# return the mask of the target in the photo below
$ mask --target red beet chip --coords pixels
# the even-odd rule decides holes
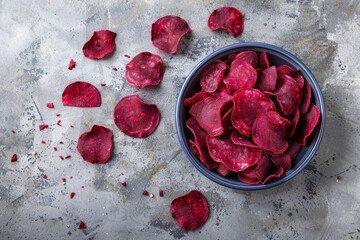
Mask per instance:
[[[302,98],[299,106],[300,114],[301,115],[303,115],[308,111],[311,101],[312,92],[310,84],[309,84],[306,82],[302,91]]]
[[[264,70],[270,67],[270,65],[267,53],[264,51],[260,54],[259,59],[260,65],[263,70]]]
[[[66,159],[61,155],[58,157],[62,160]]]
[[[240,53],[236,55],[236,59],[237,59],[239,63],[247,63],[251,65],[255,69],[256,69],[258,60],[258,57],[256,52],[252,51],[248,50],[250,51],[246,51],[240,52]]]
[[[242,146],[250,147],[255,148],[259,148],[261,147],[257,145],[251,140],[252,139],[241,134],[237,131],[236,130],[232,132],[231,136],[231,140],[234,144]]]
[[[210,136],[217,136],[221,135],[224,131],[222,124],[222,110],[226,104],[232,101],[232,96],[227,95],[223,96],[212,96],[205,99],[197,103],[190,109],[190,113],[196,120],[203,129],[207,131]]]
[[[68,66],[68,69],[71,70],[75,67],[76,63],[73,59],[71,59]]]
[[[239,180],[244,182],[248,184],[257,184],[264,181],[267,177],[269,171],[271,167],[271,163],[267,154],[263,154],[258,162],[253,166],[248,168],[242,172],[239,172],[238,175]]]
[[[43,139],[41,142],[42,144],[46,144],[46,143]]]
[[[57,123],[58,126],[63,126],[61,124],[61,120],[58,120]]]
[[[12,156],[10,161],[12,162],[16,162],[17,160],[17,154],[13,154],[13,156]]]
[[[157,21],[152,24],[151,35],[151,40],[153,45],[160,50],[167,53],[171,54],[175,54],[178,48],[179,43],[183,36],[185,36],[190,30],[189,26],[185,20],[177,16],[172,15],[168,15],[158,19]]]
[[[196,157],[200,158],[200,153],[196,143],[194,141],[190,140],[189,139],[189,144],[190,150]]]
[[[229,6],[224,6],[226,7],[222,7],[218,8],[212,12],[208,20],[208,25],[209,29],[214,30],[222,29],[228,32],[235,37],[238,37],[243,32],[244,26],[244,19],[242,13],[237,9],[233,7]]]
[[[275,89],[274,94],[279,105],[283,113],[287,116],[291,115],[291,114],[295,113],[300,103],[302,96],[302,90],[299,84],[291,77],[287,75],[284,75],[279,78],[278,77],[276,91]]]
[[[233,100],[234,104],[234,109],[232,113],[231,121],[232,121],[234,127],[242,134],[246,136],[251,136],[251,133],[254,122],[257,115],[263,112],[268,111],[275,111],[275,106],[269,97],[265,95],[260,91],[256,89],[242,89],[235,92]]]
[[[291,67],[287,65],[280,65],[277,69],[277,73],[278,77],[281,77],[286,75],[290,76],[294,76],[297,72],[298,74],[298,70]]]
[[[284,169],[285,172],[291,169],[292,163],[292,159],[296,157],[296,155],[300,148],[300,146],[298,143],[294,142],[292,142],[284,153],[278,156],[274,156],[270,157],[271,161],[273,162],[276,167],[280,168],[280,167]]]
[[[207,92],[197,92],[195,95],[190,98],[185,99],[184,102],[184,107],[189,108],[190,108],[195,104],[200,101],[203,100],[208,97],[212,95],[211,94]]]
[[[126,187],[127,185],[127,183],[125,181],[121,183],[122,185],[122,186]]]
[[[206,199],[201,192],[194,190],[184,195],[177,197],[171,202],[170,209],[171,214],[175,221],[177,225],[183,229],[188,230],[194,230],[204,225],[208,218],[209,214],[208,204]]]
[[[45,129],[46,128],[48,128],[48,125],[46,124],[40,124],[39,127],[40,132],[41,131]]]
[[[155,104],[149,104],[141,100],[141,98],[137,95],[130,95],[122,98],[116,105],[114,111],[114,119],[115,123],[120,130],[127,135],[136,138],[143,138],[147,137],[154,132],[158,125],[160,120],[160,112]]]
[[[47,103],[46,105],[47,107],[52,109],[53,107],[54,109],[54,103]]]
[[[113,52],[116,46],[115,41],[116,33],[108,30],[102,30],[98,31],[95,31],[92,36],[85,44],[82,49],[85,56],[86,57],[92,59],[100,59]]]
[[[200,84],[203,91],[211,93],[216,91],[220,85],[225,74],[227,67],[225,63],[218,60],[216,60],[216,61],[208,66],[201,72],[200,79]]]
[[[143,196],[148,196],[149,194],[147,190],[144,190],[142,193]]]
[[[259,89],[261,91],[273,92],[275,90],[277,81],[277,74],[276,67],[274,66],[268,68],[263,70],[259,75],[260,75],[257,82],[256,83],[255,87]]]
[[[71,156],[69,155],[64,158],[67,159],[71,158]]]
[[[164,191],[161,189],[159,189],[159,193],[158,191],[160,197],[163,197],[164,195]]]
[[[219,163],[219,166],[217,168],[218,174],[219,172],[222,176],[226,176],[228,173],[229,175],[230,169],[226,167],[223,163]]]
[[[222,117],[222,125],[225,131],[231,131],[235,129],[232,124],[231,120],[231,116],[233,111],[233,106],[232,106],[229,110],[225,112],[225,113]],[[230,104],[232,105],[234,104]]]
[[[232,62],[229,71],[227,75],[223,80],[223,81],[228,89],[229,93],[232,94],[236,91],[240,89],[244,89],[253,87],[256,82],[257,78],[257,73],[255,69],[249,64],[245,63],[240,60],[237,59]]]
[[[296,74],[292,76],[297,83],[298,83],[301,88],[303,88],[304,84],[305,84],[305,80],[304,79],[300,73],[296,73]]]
[[[73,199],[75,195],[75,192],[71,192],[70,195],[70,199]]]
[[[143,88],[148,85],[157,85],[161,83],[165,70],[163,62],[160,56],[149,52],[141,52],[132,59],[126,66],[126,71],[125,75],[127,83],[131,85],[139,88]]]
[[[300,115],[300,111],[298,108],[296,111],[290,119],[289,119],[291,124],[288,130],[288,134],[287,134],[289,138],[292,137],[295,131]]]
[[[225,134],[218,137],[211,137],[208,135],[207,139],[207,144],[209,151],[210,155],[214,161],[223,163],[226,167],[235,172],[242,171],[251,166],[257,163],[260,158],[262,154],[262,149],[256,148],[247,147],[234,144],[230,139],[230,135]]]
[[[93,126],[89,132],[85,132],[80,136],[78,140],[77,149],[80,154],[84,160],[90,163],[97,164],[103,164],[107,162],[110,158],[113,144],[113,135],[111,130],[105,127],[97,125],[93,125]]]
[[[96,87],[89,83],[85,82],[78,81],[73,83],[72,83],[65,88],[62,95],[62,102],[64,106],[85,107],[99,107],[101,104],[101,97],[99,92]]]
[[[234,54],[230,54],[228,57],[229,62],[232,63],[236,58],[238,54],[236,53],[232,53]]]
[[[281,168],[275,168],[277,169],[273,172],[275,173],[270,174],[263,182],[263,184],[267,184],[266,183],[271,181],[272,180],[279,178],[284,172],[284,169],[280,167]]]
[[[280,154],[284,152],[288,147],[288,143],[286,140],[286,134],[287,130],[291,124],[286,118],[281,117],[278,113],[273,111],[268,111],[270,112],[265,112],[258,115],[255,120],[253,125],[252,132],[253,141],[263,149],[268,150],[276,154]]]
[[[205,130],[201,128],[197,121],[196,122],[195,118],[191,117],[188,121],[187,119],[186,125],[193,135],[195,140],[196,141],[192,143],[196,146],[196,149],[193,149],[195,155],[199,157],[200,161],[209,169],[213,169],[217,167],[218,163],[214,162],[211,158],[208,151],[206,144],[206,136],[207,134]],[[199,155],[195,154],[197,149],[198,154]]]
[[[305,146],[308,138],[311,134],[315,128],[319,120],[320,116],[320,111],[318,107],[312,103],[311,102],[308,112],[304,115],[300,117],[296,131],[295,135],[297,136],[297,140],[300,145],[301,146]]]
[[[85,223],[81,220],[79,224],[78,230],[79,229],[87,229],[87,227]]]

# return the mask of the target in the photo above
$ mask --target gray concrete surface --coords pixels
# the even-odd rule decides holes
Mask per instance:
[[[218,1],[212,0],[196,1],[154,0],[132,1],[98,0],[84,1],[0,0],[0,224],[0,239],[360,239],[360,172],[359,155],[360,135],[359,131],[360,99],[360,13],[358,0],[302,1],[293,0],[281,1]],[[198,61],[216,49],[240,41],[262,41],[277,45],[295,54],[309,66],[320,83],[327,106],[327,126],[323,142],[315,157],[304,171],[288,183],[270,190],[255,192],[234,191],[214,184],[195,170],[180,149],[174,126],[174,108],[177,94],[185,77]],[[155,133],[146,139],[134,139],[126,136],[117,129],[112,120],[113,107],[121,97],[135,92],[148,102],[157,103],[162,115],[161,123]],[[176,226],[169,213],[169,205],[172,199],[193,189],[197,189],[203,192],[209,202],[211,214],[206,224],[198,231],[184,232]],[[139,90],[124,83],[124,66],[130,60],[123,55],[133,56],[142,51],[149,51],[160,54],[166,65],[166,74],[160,87]],[[150,44],[150,25],[158,18],[168,14],[179,15],[188,21],[193,33],[183,41],[178,54],[172,56],[160,52]],[[104,165],[92,165],[83,161],[75,149],[79,134],[89,129],[94,124],[104,125],[113,130],[115,147],[111,161]],[[61,94],[65,86],[76,80],[88,81],[99,88],[103,102],[101,108],[87,109],[64,107],[61,103]],[[207,27],[207,19],[211,11],[221,5],[237,6],[245,15],[245,31],[241,37],[234,38],[223,32],[210,32]],[[85,58],[80,48],[95,30],[108,29],[118,33],[116,40],[117,46],[115,54],[105,60],[93,61]],[[66,70],[71,57],[75,59],[77,66],[73,71]],[[80,218],[89,226],[85,231],[76,229]],[[155,194],[155,198],[141,197],[144,188]],[[42,123],[49,123],[49,128],[40,132],[37,127]],[[9,163],[13,153],[18,153],[18,163]],[[157,192],[160,187],[165,190],[165,198],[158,198]],[[55,109],[46,109],[46,102],[54,102]],[[71,155],[70,159],[61,161],[58,155]],[[77,193],[73,200],[69,198],[70,191]],[[63,176],[68,180],[66,186],[61,183]],[[129,183],[127,188],[120,186],[122,181]],[[55,125],[58,119],[62,120],[62,127]],[[39,154],[32,157],[33,150]],[[116,73],[112,67],[120,68]],[[104,88],[99,83],[107,83]]]

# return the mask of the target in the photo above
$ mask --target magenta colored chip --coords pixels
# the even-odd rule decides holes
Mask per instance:
[[[309,84],[306,82],[302,91],[302,98],[299,106],[300,114],[300,115],[304,115],[308,110],[311,102],[312,92],[310,84]]]
[[[114,111],[114,119],[115,123],[120,130],[127,135],[136,138],[143,138],[147,137],[154,132],[158,125],[160,120],[160,112],[155,104],[149,104],[145,102],[137,95],[130,95],[122,98],[116,105]]]
[[[143,196],[148,196],[149,194],[147,190],[144,190],[142,193]]]
[[[76,66],[76,62],[72,59],[71,59],[68,66],[68,69],[71,70]]]
[[[282,154],[278,156],[274,156],[270,157],[271,161],[273,162],[276,167],[280,168],[280,167],[284,169],[285,172],[291,169],[292,163],[292,158],[293,160],[296,156],[296,155],[300,148],[300,146],[298,143],[294,142],[290,143],[289,142],[289,146],[286,151]]]
[[[53,107],[54,109],[54,104],[52,103],[47,103],[46,105],[47,107],[52,109]]]
[[[77,149],[80,154],[84,160],[90,163],[97,164],[103,164],[107,162],[110,158],[113,145],[113,135],[111,130],[105,127],[97,125],[93,125],[90,131],[82,133],[78,140]]]
[[[46,128],[48,128],[48,125],[46,124],[40,124],[39,127],[40,132],[41,131],[45,129]]]
[[[228,57],[229,62],[231,63],[235,60],[237,55],[239,54],[235,53],[232,53],[234,54],[230,54]]]
[[[71,192],[70,195],[70,199],[73,199],[75,195],[75,192]]]
[[[295,131],[300,115],[300,111],[298,108],[295,113],[291,116],[292,117],[287,119],[290,120],[291,125],[290,126],[288,130],[288,136],[289,138],[292,137]]]
[[[106,87],[106,83],[101,83],[100,85],[104,87],[105,85]]]
[[[258,57],[256,52],[252,51],[243,51],[236,55],[236,59],[239,64],[242,63],[247,63],[251,65],[254,69],[256,69],[258,61]]]
[[[44,180],[47,180],[48,178],[46,174],[44,174],[43,177]]]
[[[200,84],[203,91],[211,93],[216,91],[220,85],[227,69],[227,65],[223,62],[217,60],[213,63],[209,65],[201,72],[200,79]]]
[[[70,159],[72,157],[69,155],[64,158],[66,159]]]
[[[244,19],[242,13],[237,9],[233,7],[229,6],[224,6],[226,7],[222,7],[218,8],[212,12],[208,20],[208,25],[209,29],[214,30],[222,29],[226,31],[235,37],[238,37],[243,32],[244,26]]]
[[[115,41],[116,33],[108,30],[101,30],[99,31],[95,31],[92,36],[84,45],[82,49],[85,56],[86,57],[92,59],[101,59],[105,57],[107,55],[112,53],[115,49],[116,45]]]
[[[210,136],[217,136],[221,135],[224,131],[222,124],[222,110],[226,104],[232,101],[232,96],[227,95],[223,96],[212,96],[205,99],[197,103],[190,109],[190,113],[196,120],[203,129],[205,129]]]
[[[99,92],[96,87],[86,82],[77,81],[77,82],[72,83],[66,87],[62,94],[62,102],[64,106],[85,107],[99,107],[101,104],[101,97]]]
[[[57,148],[55,147],[53,147],[54,151],[57,151]]]
[[[277,73],[278,77],[281,77],[287,75],[293,77],[297,72],[298,74],[298,70],[291,67],[287,65],[280,65],[277,69]]]
[[[267,184],[266,183],[271,181],[272,180],[279,178],[284,172],[284,169],[280,167],[281,168],[277,168],[274,173],[270,174],[263,182],[263,184]]]
[[[257,73],[255,69],[249,64],[245,63],[240,60],[237,59],[232,62],[229,71],[227,75],[223,80],[223,81],[228,89],[229,93],[232,94],[236,91],[240,89],[250,88],[253,87],[256,82],[257,78]]]
[[[297,140],[300,145],[301,146],[305,146],[308,138],[311,134],[315,128],[319,120],[320,116],[320,111],[318,107],[312,103],[311,103],[309,107],[308,112],[304,115],[300,117],[296,131],[295,135],[297,136]]]
[[[17,160],[17,154],[13,154],[10,160],[12,162],[16,162]]]
[[[87,229],[87,227],[85,223],[81,220],[79,224],[78,230],[79,229]]]
[[[58,157],[62,160],[64,160],[64,157],[61,155]]]
[[[298,83],[301,88],[303,88],[304,84],[305,84],[305,80],[304,79],[300,73],[296,73],[296,74],[292,76],[297,83]]]
[[[160,50],[167,53],[171,54],[175,54],[177,50],[180,41],[190,30],[189,26],[185,20],[177,16],[172,15],[168,15],[158,19],[155,23],[152,24],[151,33],[151,40],[153,45]]]
[[[125,182],[120,183],[122,184],[122,186],[126,187],[127,186],[127,182],[123,181]]]
[[[291,114],[295,113],[300,103],[302,95],[302,90],[298,83],[291,77],[287,75],[285,75],[278,78],[276,89],[274,92],[274,94],[279,105],[283,113],[287,116],[291,115]]]
[[[219,163],[219,167],[218,165],[217,170],[222,176],[225,176],[229,174],[230,170],[230,169],[226,167],[223,163]]]
[[[160,197],[163,197],[164,195],[164,191],[161,189],[160,188],[158,192]]]
[[[195,150],[194,147],[190,147],[195,155],[198,156],[201,162],[209,169],[213,169],[217,167],[218,165],[219,164],[214,161],[213,161],[209,154],[208,149],[206,145],[206,136],[207,134],[205,130],[201,128],[197,121],[193,117],[189,119],[188,119],[186,123],[187,128],[191,131],[193,135],[195,140],[195,141],[191,143],[193,144],[197,147],[196,148]],[[197,149],[198,154],[199,155],[195,154]]]
[[[177,225],[183,229],[188,230],[194,230],[204,225],[208,218],[209,214],[208,204],[206,199],[201,192],[194,190],[186,194],[173,199],[170,206],[170,212],[175,221]]]
[[[63,141],[59,141],[59,144],[64,144]]]
[[[268,111],[275,111],[275,106],[269,97],[265,96],[262,92],[256,89],[242,89],[235,92],[233,100],[234,104],[234,108],[231,119],[234,127],[242,134],[246,136],[251,136],[251,133],[254,122],[257,115],[263,112]]]
[[[61,181],[62,179],[62,184],[66,184],[66,178],[62,178]]]
[[[235,131],[232,132],[231,137],[232,142],[237,145],[243,146],[256,148],[260,148],[260,146],[259,146],[254,143],[253,143],[252,139],[239,133],[239,132],[235,130]]]
[[[46,144],[46,143],[43,139],[41,142],[42,144]]]
[[[257,184],[264,181],[267,177],[269,171],[271,167],[271,163],[267,155],[268,154],[263,154],[259,160],[255,165],[248,168],[242,172],[239,172],[238,175],[239,180],[244,182],[248,184]]]
[[[124,57],[129,58],[131,58],[128,54],[124,54]]]
[[[126,65],[126,69],[125,76],[127,83],[131,85],[139,88],[143,88],[146,86],[151,85],[155,86],[160,84],[162,80],[165,71],[165,67],[162,60],[160,56],[149,52],[142,52],[137,55]]]
[[[118,68],[114,67],[111,69],[114,71],[118,71]]]
[[[264,51],[260,54],[259,59],[260,65],[263,70],[264,70],[270,67],[270,65],[267,53]]]
[[[207,92],[197,92],[195,95],[190,98],[185,99],[184,102],[184,107],[189,108],[190,108],[195,104],[200,101],[203,100],[208,97],[212,95],[211,94]]]
[[[214,161],[223,163],[227,167],[231,170],[235,172],[242,171],[253,165],[257,163],[260,158],[262,154],[262,149],[256,148],[247,147],[234,144],[231,140],[229,134],[225,134],[218,137],[212,137],[208,136],[206,140],[210,155]]]
[[[258,81],[256,83],[255,87],[264,92],[272,92],[275,90],[277,81],[277,73],[276,68],[277,67],[273,66],[266,69],[265,69],[259,73]]]
[[[61,124],[61,120],[58,120],[57,123],[58,126],[63,126]]]
[[[189,144],[190,150],[196,157],[200,158],[200,153],[196,143],[194,141],[190,140],[189,139]]]
[[[253,125],[252,132],[253,141],[263,149],[271,151],[276,154],[280,154],[284,152],[288,147],[288,143],[286,139],[286,134],[287,130],[291,124],[286,118],[281,117],[278,113],[273,111],[268,111],[270,112],[265,112],[258,115],[255,120]]]

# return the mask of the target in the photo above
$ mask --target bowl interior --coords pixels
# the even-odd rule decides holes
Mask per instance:
[[[325,124],[325,106],[320,88],[315,78],[308,68],[298,59],[288,52],[275,46],[263,43],[239,43],[221,49],[211,54],[199,62],[190,73],[183,84],[182,88],[178,97],[176,109],[176,127],[180,143],[184,152],[195,167],[203,174],[210,179],[224,186],[236,189],[247,190],[255,190],[268,188],[276,186],[289,180],[301,171],[311,159],[319,146],[323,135]],[[191,132],[187,129],[185,124],[189,116],[188,110],[183,107],[183,103],[185,99],[191,97],[200,90],[199,77],[203,69],[217,59],[222,60],[226,60],[228,56],[233,53],[238,53],[247,50],[251,50],[257,52],[258,56],[262,51],[266,51],[271,65],[279,66],[285,64],[299,70],[304,78],[310,85],[312,89],[312,102],[319,107],[321,114],[319,121],[316,128],[312,134],[312,138],[308,140],[308,146],[301,148],[297,156],[292,162],[292,169],[287,172],[280,178],[266,184],[250,185],[240,182],[235,174],[225,177],[221,175],[215,170],[210,170],[205,167],[189,149],[188,141],[192,136]]]

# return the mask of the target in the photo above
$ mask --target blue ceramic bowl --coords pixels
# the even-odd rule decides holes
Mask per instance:
[[[175,117],[177,134],[183,151],[194,166],[198,170],[209,179],[219,184],[230,188],[242,190],[255,190],[266,189],[277,186],[286,182],[297,175],[309,162],[312,159],[320,144],[325,130],[325,107],[323,97],[319,85],[314,76],[302,61],[290,53],[276,46],[264,43],[252,42],[247,43],[239,43],[228,46],[218,50],[204,58],[193,68],[184,82],[181,89],[177,100]],[[200,90],[199,77],[203,70],[216,59],[225,60],[229,54],[240,52],[250,50],[260,53],[266,51],[271,64],[277,66],[284,64],[291,66],[292,68],[299,69],[303,77],[311,85],[313,102],[320,108],[321,116],[319,122],[307,147],[303,147],[299,152],[297,156],[292,163],[293,167],[280,178],[266,184],[251,185],[240,182],[236,176],[224,177],[215,170],[210,170],[205,167],[191,151],[188,142],[192,135],[186,127],[186,121],[189,116],[188,111],[184,108],[183,103],[185,99],[190,97]]]

